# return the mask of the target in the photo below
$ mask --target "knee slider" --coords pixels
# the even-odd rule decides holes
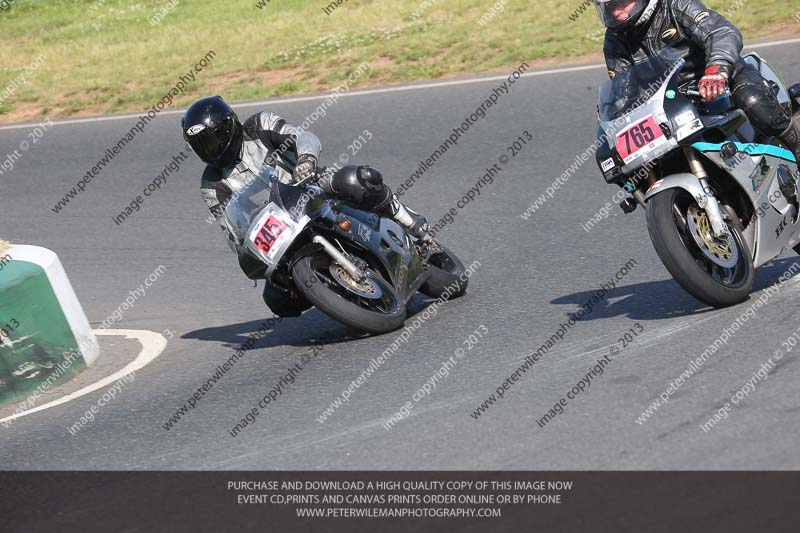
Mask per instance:
[[[303,312],[311,307],[311,303],[303,297],[293,298],[293,292],[279,287],[266,280],[262,296],[265,303],[274,314],[280,317],[295,317],[300,316]],[[295,293],[299,296],[299,291]]]

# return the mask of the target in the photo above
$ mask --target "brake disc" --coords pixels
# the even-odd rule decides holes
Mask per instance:
[[[363,280],[356,280],[340,265],[336,263],[331,263],[329,270],[333,278],[341,285],[351,292],[364,298],[371,299],[379,299],[382,295],[382,291],[380,287],[369,275]]]
[[[734,268],[738,262],[739,251],[731,233],[727,233],[724,237],[718,238],[714,236],[707,214],[696,205],[691,205],[687,211],[687,217],[688,229],[695,242],[706,257],[716,264],[724,268]]]

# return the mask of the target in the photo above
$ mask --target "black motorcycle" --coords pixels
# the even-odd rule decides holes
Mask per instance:
[[[437,242],[421,243],[391,219],[357,209],[339,200],[330,197],[318,185],[292,186],[280,182],[271,168],[266,167],[258,177],[254,176],[245,189],[233,195],[224,212],[224,221],[238,241],[237,245],[266,266],[265,276],[275,285],[303,298],[336,320],[368,333],[383,333],[403,327],[406,316],[406,305],[417,291],[434,298],[456,298],[466,293],[468,282],[465,267],[456,255]]]

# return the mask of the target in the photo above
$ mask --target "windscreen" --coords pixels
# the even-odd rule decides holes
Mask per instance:
[[[600,87],[599,117],[601,121],[606,122],[613,121],[627,114],[645,103],[671,78],[673,73],[683,65],[684,61],[680,54],[672,48],[667,48],[655,55],[635,64],[625,71],[619,73]]]
[[[254,217],[269,203],[271,188],[270,177],[274,173],[274,169],[270,167],[264,167],[259,175],[250,173],[246,180],[247,184],[244,189],[235,192],[226,206],[224,213],[229,227],[239,242],[243,241]]]

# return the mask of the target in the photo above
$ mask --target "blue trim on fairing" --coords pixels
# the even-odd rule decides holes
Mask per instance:
[[[738,143],[735,144],[739,150],[752,156],[767,155],[776,157],[793,162],[797,162],[795,156],[791,151],[772,145],[767,145],[751,143]],[[714,151],[719,152],[725,143],[718,144],[702,142],[698,142],[691,145],[696,149],[702,152]]]

